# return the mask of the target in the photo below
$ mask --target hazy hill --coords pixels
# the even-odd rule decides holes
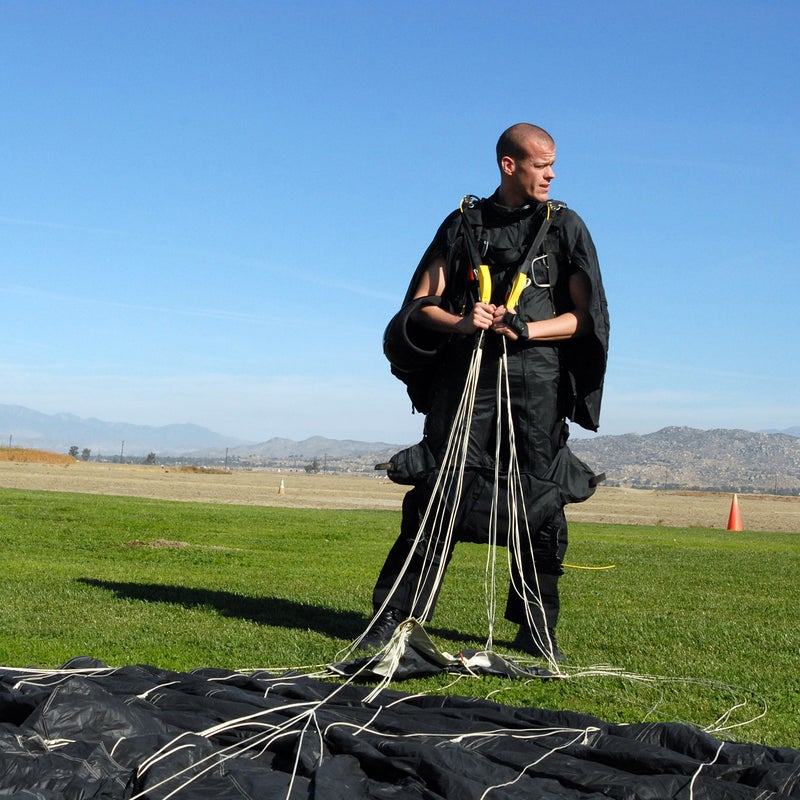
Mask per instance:
[[[781,433],[792,436],[796,437],[800,437],[800,426],[794,426],[783,430],[771,429],[760,431],[763,433]]]
[[[351,440],[336,440],[318,436],[299,441],[276,437],[260,443],[248,444],[195,425],[179,424],[155,427],[80,418],[71,414],[43,414],[24,407],[0,404],[0,446],[31,447],[65,453],[73,446],[90,449],[93,458],[119,456],[124,444],[125,457],[143,457],[153,451],[159,459],[171,457],[208,463],[226,460],[229,466],[305,468],[370,472],[376,463],[384,462],[405,445]],[[606,472],[608,484],[624,486],[717,489],[739,491],[800,492],[800,428],[795,427],[779,433],[723,429],[702,430],[686,427],[668,427],[647,435],[629,434],[570,440],[571,449],[597,472]]]
[[[200,426],[189,424],[175,424],[164,426],[150,426],[108,422],[92,418],[83,418],[67,413],[49,415],[20,406],[0,404],[0,445],[43,449],[66,454],[72,446],[90,449],[93,456],[119,455],[123,450],[125,455],[142,456],[152,452],[162,455],[178,455],[199,449],[242,444],[240,440],[218,434]]]
[[[230,454],[241,457],[276,459],[301,458],[320,458],[329,457],[335,459],[361,457],[369,453],[390,450],[394,453],[401,445],[385,443],[371,443],[353,440],[336,440],[318,436],[314,436],[301,441],[275,437],[261,443],[236,447],[230,450]]]
[[[800,438],[784,433],[757,433],[741,430],[722,429],[700,430],[687,427],[668,427],[647,435],[630,434],[571,440],[570,445],[574,452],[598,471],[605,471],[610,484],[644,487],[699,488],[729,489],[736,491],[800,491]]]
[[[631,434],[571,440],[570,444],[574,452],[598,472],[606,472],[608,484],[625,486],[717,489],[738,491],[800,492],[800,438],[784,433],[757,433],[740,430],[701,430],[685,427],[668,427],[654,433],[643,435]],[[322,437],[313,437],[302,441],[275,438],[262,443],[231,449],[231,456],[246,464],[302,468],[316,461],[319,468],[355,470],[368,470],[376,464],[387,460],[401,446],[392,444],[333,440]]]

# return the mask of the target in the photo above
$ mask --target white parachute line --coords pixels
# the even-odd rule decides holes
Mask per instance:
[[[206,774],[231,758],[238,757],[241,753],[261,745],[267,746],[281,738],[292,735],[298,735],[298,731],[281,727],[279,731],[272,730],[267,733],[260,733],[243,742],[237,742],[212,753],[164,778],[143,791],[131,796],[130,800],[139,800],[150,795],[153,790],[161,788],[183,777],[187,773],[192,772],[192,775],[163,795],[163,800],[173,797]],[[164,760],[181,750],[186,749],[193,745],[182,745],[161,754],[158,759],[149,758],[146,769],[142,764],[136,772],[140,778],[149,768],[159,761]],[[295,717],[285,723],[286,726],[300,722],[310,711]]]
[[[700,723],[690,722],[686,723],[698,728],[711,735],[717,735],[736,728],[745,727],[766,716],[770,707],[765,698],[750,688],[732,685],[720,681],[708,679],[677,677],[630,672],[621,668],[605,665],[597,665],[554,676],[574,679],[581,678],[613,678],[634,683],[657,686],[671,684],[683,684],[704,687],[728,692],[734,697],[745,695],[749,699],[739,699],[713,722],[703,727]],[[748,706],[748,702],[758,704],[759,712],[751,717],[740,722],[721,725],[722,721],[727,723],[733,713]],[[643,715],[642,722],[658,710],[659,702],[657,702]],[[662,699],[664,695],[660,692]]]
[[[267,729],[246,740],[234,743],[211,754],[165,778],[155,786],[151,786],[144,792],[132,796],[129,800],[139,800],[155,789],[171,782],[206,762],[211,762],[207,767],[164,796],[166,800],[221,763],[244,752],[260,747],[266,749],[275,741],[286,736],[299,734],[295,727],[306,718],[313,717],[319,709],[356,680],[359,674],[367,668],[368,664],[342,682],[327,696],[317,701],[288,704],[271,709],[266,709],[238,718],[226,721],[197,732],[183,732],[167,743],[138,766],[137,775],[140,777],[155,764],[170,757],[179,751],[193,747],[193,744],[180,744],[187,735],[208,738],[240,727],[252,727],[261,718],[265,718],[259,724]],[[294,708],[304,709],[298,714],[276,725],[265,720],[271,714],[282,714]],[[307,718],[303,730],[310,724]]]
[[[366,730],[367,731],[371,730],[369,726],[377,719],[384,710],[384,706],[379,706],[369,720],[359,725],[352,723],[347,723],[355,729],[354,736],[357,736]],[[331,723],[325,728],[324,734],[326,735],[330,729],[344,724],[346,723],[337,722]]]
[[[374,702],[381,693],[389,686],[398,667],[404,651],[413,626],[406,621],[398,626],[395,630],[390,640],[381,652],[385,653],[384,659],[389,658],[389,666],[385,675],[372,692],[365,697],[363,702],[367,703]]]
[[[179,750],[195,746],[191,744],[178,744],[181,740],[188,736],[208,739],[217,734],[249,725],[253,726],[258,718],[296,707],[300,708],[319,705],[318,704],[298,703],[276,709],[266,709],[250,715],[224,722],[203,731],[183,732],[177,736],[139,764],[137,768],[137,776],[141,777],[144,773],[157,763],[169,757]],[[259,724],[267,730],[257,736],[271,735],[278,732],[311,710],[309,707],[307,710],[285,722],[277,725],[264,721]],[[231,748],[238,748],[243,743],[237,742],[223,749],[222,753]],[[215,758],[218,754],[212,754],[205,758]],[[185,768],[190,770],[194,765]]]
[[[321,744],[322,745],[322,735],[314,713],[311,713],[299,734],[299,741],[297,745],[295,759],[286,795],[287,800],[291,797],[295,781],[302,752],[303,740],[312,721],[315,723],[315,727]],[[318,767],[322,762],[323,747],[320,746],[319,750],[320,756],[318,760]]]
[[[413,694],[404,695],[385,705],[386,708],[391,708],[395,705],[398,705],[408,701],[428,696],[445,692],[462,681],[473,677],[462,674],[456,674],[451,681],[441,686],[433,687],[429,690],[417,692]]]
[[[305,677],[315,677],[320,678],[329,675],[328,669],[329,663],[324,664],[304,665],[289,665],[273,664],[267,667],[262,666],[233,668],[234,676],[235,674],[252,676],[256,673],[263,673],[269,671],[282,673],[280,675],[267,677],[258,676],[261,679],[274,681],[274,686],[279,686],[281,681],[286,681],[285,673],[290,672],[302,673]],[[227,677],[218,678],[216,677],[208,677],[207,679],[211,681],[221,680],[224,681],[230,679]],[[270,691],[272,687],[268,687],[265,691],[265,696]]]
[[[106,667],[102,668],[68,669],[56,669],[22,668],[13,667],[13,670],[30,676],[30,678],[20,680],[14,683],[13,689],[18,690],[25,686],[56,686],[76,675],[91,677],[106,677],[114,674],[119,669]]]
[[[528,586],[521,572],[522,586],[516,582],[512,565],[512,553],[517,556],[517,563],[521,563],[521,548],[522,538],[520,530],[520,516],[519,509],[521,500],[523,509],[525,508],[523,486],[516,449],[515,431],[513,421],[510,385],[506,359],[503,375],[505,391],[503,409],[507,418],[508,454],[507,502],[508,510],[508,543],[507,552],[509,572],[512,588],[518,592],[523,599],[527,610],[529,595],[533,594],[540,604],[540,593],[537,581],[534,589]],[[527,542],[531,539],[528,525],[527,514],[522,514]],[[500,407],[498,407],[498,420],[502,415]],[[530,554],[533,562],[533,553]]]
[[[555,658],[553,643],[548,629],[535,562],[535,555],[524,495],[524,490],[517,452],[512,410],[512,401],[508,369],[506,343],[504,339],[501,372],[504,383],[504,402],[501,407],[499,395],[497,408],[498,426],[504,409],[507,418],[508,452],[507,504],[508,514],[508,531],[507,554],[511,591],[516,591],[522,599],[527,624],[533,639],[545,654],[552,670],[560,674],[560,666]],[[533,581],[530,585],[521,568],[515,573],[512,564],[515,557],[518,565],[524,564],[522,547],[527,547],[533,572]],[[533,617],[532,605],[540,616],[541,624]],[[524,537],[520,528],[520,516],[524,530]]]
[[[176,680],[172,681],[168,681],[164,683],[156,685],[148,689],[144,692],[138,695],[137,694],[137,699],[144,700],[148,700],[150,696],[154,693],[173,685],[179,684],[180,682]]]
[[[762,708],[760,713],[749,719],[738,723],[720,724],[724,722],[727,723],[733,713],[738,710],[747,706],[746,699],[735,704],[710,725],[704,728],[705,731],[715,735],[738,728],[747,726],[753,722],[766,716],[768,712],[768,706],[767,701],[761,698]]]
[[[498,523],[499,493],[499,471],[502,437],[502,418],[503,380],[507,373],[507,354],[506,343],[504,337],[502,355],[498,367],[496,387],[496,410],[494,477],[490,514],[486,568],[484,580],[484,589],[488,626],[486,645],[488,651],[493,651],[493,637],[497,606],[497,545]]]
[[[704,767],[713,765],[718,759],[726,742],[721,742],[712,760],[699,765],[697,769],[692,776],[689,786],[689,800],[694,800],[694,785],[701,771]]]
[[[526,728],[513,728],[503,727],[467,732],[431,732],[427,731],[402,733],[388,732],[369,727],[382,712],[391,706],[387,705],[377,709],[375,714],[365,723],[338,721],[329,723],[324,730],[325,736],[330,730],[338,728],[355,730],[357,734],[366,732],[377,738],[398,741],[428,738],[439,743],[444,742],[458,744],[474,741],[478,743],[499,737],[510,738],[522,741],[533,741],[558,735],[575,734],[576,738],[565,745],[560,745],[552,751],[580,742],[589,743],[590,735],[600,733],[601,729],[594,726],[583,728],[555,727],[549,728],[538,727]]]
[[[355,651],[378,617],[389,607],[392,597],[401,583],[421,542],[425,536],[425,563],[430,565],[433,560],[427,557],[437,550],[445,556],[451,547],[456,513],[461,495],[468,443],[478,377],[482,358],[482,335],[477,341],[472,353],[467,378],[450,432],[442,461],[428,503],[417,530],[415,538],[393,584],[381,606],[376,609],[371,621],[362,634],[337,654],[337,658],[345,657]],[[422,588],[431,573],[429,565],[419,581],[412,603],[412,608],[416,607]],[[447,559],[440,559],[435,576],[435,587],[439,586],[443,578]],[[419,616],[424,620],[428,615],[436,592],[434,588]],[[448,515],[448,497],[454,498]]]
[[[523,778],[526,772],[530,769],[538,765],[544,760],[555,753],[566,748],[581,742],[586,742],[588,732],[588,728],[586,731],[579,731],[574,739],[565,742],[557,746],[552,747],[538,758],[525,766],[514,779],[487,787],[478,800],[485,800],[489,794],[495,790],[506,788],[513,785]]]
[[[389,594],[389,599],[402,579],[414,555],[414,551],[424,536],[426,540],[425,560],[429,565],[432,560],[427,558],[433,552],[438,551],[445,554],[452,542],[452,533],[455,521],[455,511],[463,482],[464,466],[476,386],[476,375],[479,370],[482,350],[477,346],[473,352],[465,385],[448,439],[446,448],[428,504],[420,522],[414,544]],[[421,590],[430,574],[430,566],[422,576],[413,598],[412,607],[418,602]],[[436,575],[436,587],[445,573],[441,558]],[[430,610],[433,591],[420,616],[424,619]],[[448,497],[457,499],[448,509]],[[388,598],[383,607],[388,605]]]
[[[435,601],[437,590],[443,580],[447,564],[447,555],[452,548],[454,531],[463,489],[463,483],[469,445],[469,436],[474,410],[475,398],[482,357],[482,348],[477,345],[473,351],[466,383],[448,441],[448,445],[429,504],[437,503],[436,523],[428,536],[426,557],[432,549],[442,555],[437,559],[425,559],[427,566],[417,586],[413,601],[414,608],[430,574],[434,561],[436,569],[432,591],[428,593],[421,616],[423,620],[427,618]],[[445,476],[445,492],[439,488],[441,479]],[[427,521],[427,512],[420,526],[420,534]]]
[[[319,705],[319,701],[314,701],[310,702],[299,702],[282,706],[278,709],[266,709],[256,713],[221,723],[198,732],[195,734],[203,738],[209,738],[224,732],[252,724],[260,718],[276,712],[277,711],[283,712],[288,709],[298,708],[299,709],[305,709],[301,714],[307,711],[314,711]],[[276,725],[265,722],[260,723],[265,727],[277,731],[283,728],[281,724]]]

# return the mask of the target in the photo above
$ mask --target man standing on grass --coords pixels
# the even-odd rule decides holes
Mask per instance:
[[[566,447],[567,417],[587,429],[597,430],[609,331],[607,308],[594,244],[580,216],[549,197],[557,148],[550,134],[535,125],[520,123],[503,132],[495,148],[501,183],[490,199],[465,198],[460,208],[445,219],[414,274],[404,308],[387,329],[386,350],[396,374],[406,373],[413,402],[426,416],[422,449],[430,467],[408,481],[416,484],[404,498],[401,532],[380,573],[372,597],[377,616],[360,646],[366,650],[386,644],[397,624],[410,617],[431,619],[443,572],[453,547],[433,542],[430,522],[422,525],[464,390],[478,333],[483,351],[465,460],[466,499],[455,509],[456,540],[481,538],[474,529],[485,521],[487,489],[499,478],[509,482],[509,448],[513,446],[524,489],[525,542],[512,553],[511,581],[505,615],[520,626],[513,646],[532,655],[561,659],[554,632],[559,612],[558,582],[568,541],[564,503],[587,498],[594,488],[594,478]],[[408,359],[421,349],[417,342],[436,342],[435,368],[425,381]],[[498,373],[508,374],[511,424],[498,401]],[[480,286],[489,282],[481,265],[488,265],[492,294],[480,299]],[[507,302],[513,286],[524,287],[513,303]],[[403,351],[402,366],[392,356]]]

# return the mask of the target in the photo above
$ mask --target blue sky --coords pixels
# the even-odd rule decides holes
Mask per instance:
[[[668,425],[778,430],[800,424],[800,382],[797,358],[800,240],[796,183],[800,147],[796,44],[800,35],[800,2],[574,2],[567,4],[459,2],[126,2],[0,2],[0,164],[0,301],[2,312],[0,402],[112,421],[157,425],[190,422],[248,441],[315,435],[403,443],[418,439],[422,425],[382,355],[381,338],[420,256],[442,219],[466,193],[488,196],[497,185],[494,145],[501,130],[518,120],[538,123],[554,134],[558,148],[553,191],[585,219],[599,251],[611,311],[612,340],[600,434],[647,433]]]

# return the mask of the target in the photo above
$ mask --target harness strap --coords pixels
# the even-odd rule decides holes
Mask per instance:
[[[522,260],[521,265],[510,289],[506,305],[509,310],[514,310],[521,294],[529,279],[536,283],[533,265],[544,242],[553,219],[554,213],[567,206],[563,202],[547,201],[547,210],[546,215],[536,235],[527,250]],[[471,280],[479,274],[482,260],[490,243],[486,242],[482,253],[466,211],[475,209],[482,200],[472,195],[467,195],[462,200],[459,207],[462,215],[462,226],[467,253],[470,262]],[[548,253],[543,256],[548,278],[546,283],[536,285],[547,289],[555,314],[555,300],[550,275],[550,267]]]
[[[528,277],[535,282],[533,263],[544,241],[552,222],[553,213],[566,206],[562,203],[554,203],[548,200],[546,215],[523,260],[514,282],[506,304],[507,308],[511,311],[515,308]],[[547,288],[555,311],[555,306],[553,289],[550,274],[549,258],[545,252],[545,267],[547,271],[548,279],[546,284],[541,284],[541,288]]]
[[[477,196],[467,195],[462,199],[459,207],[462,215],[462,227],[465,232],[465,241],[468,253],[472,275],[472,279],[477,275],[482,261],[482,257],[485,253],[481,253],[471,225],[466,218],[466,210],[470,210],[475,209],[480,200]]]

